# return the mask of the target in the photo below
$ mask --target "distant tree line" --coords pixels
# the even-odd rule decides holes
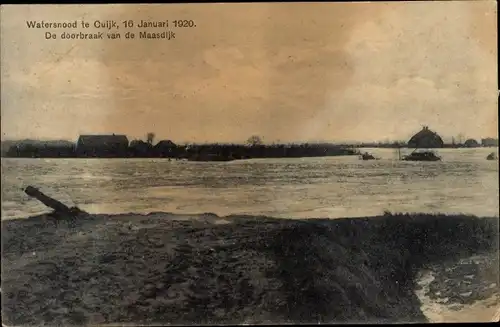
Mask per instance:
[[[149,147],[137,142],[132,141],[127,153],[111,151],[105,151],[110,155],[94,155],[98,157],[166,158],[194,160],[197,161],[221,161],[241,159],[263,158],[302,157],[354,155],[359,153],[352,149],[344,148],[334,145],[312,144],[307,143],[303,144],[289,144],[257,145],[251,146],[243,144],[222,144],[218,143],[210,144],[199,144],[179,145],[164,147]],[[76,154],[75,147],[61,146],[51,146],[25,145],[20,147],[14,146],[9,149],[6,154],[7,157],[52,158],[62,157],[66,158],[89,157]]]
[[[117,145],[106,141],[81,151],[79,147],[81,136],[77,143],[66,141],[39,141],[29,140],[18,142],[9,141],[2,144],[2,156],[6,157],[51,158],[105,157],[134,158],[163,158],[182,159],[198,161],[224,161],[241,159],[262,158],[311,157],[349,155],[355,155],[359,154],[358,148],[400,148],[409,147],[408,143],[404,141],[380,142],[349,144],[312,143],[265,144],[260,136],[252,135],[244,144],[224,143],[200,144],[176,144],[169,140],[161,140],[154,145],[155,133],[147,133],[145,140],[136,139],[129,142],[125,136],[108,135],[102,137],[110,138],[121,137],[121,143]],[[498,146],[498,139],[487,138],[477,142],[467,141],[463,144],[442,144],[444,148],[487,146]]]
[[[107,144],[89,149],[93,151],[82,152],[77,149],[77,145],[73,143],[66,144],[36,143],[13,144],[6,153],[7,157],[53,158],[60,157],[68,158],[87,157],[163,158],[182,159],[198,161],[224,161],[241,159],[262,158],[305,157],[351,155],[359,154],[356,150],[350,148],[332,144],[307,143],[295,144],[279,144],[265,145],[260,137],[256,136],[250,137],[245,144],[227,144],[223,143],[201,144],[188,144],[178,145],[169,140],[163,140],[153,145],[155,135],[149,132],[145,140],[134,140],[120,148]]]

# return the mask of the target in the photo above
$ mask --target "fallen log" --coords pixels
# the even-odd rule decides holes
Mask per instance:
[[[64,204],[46,195],[42,192],[36,188],[32,186],[28,186],[24,191],[29,196],[35,198],[41,202],[48,207],[53,209],[55,214],[58,216],[74,216],[84,212],[79,209],[80,208],[74,207],[70,208]]]
[[[31,186],[27,186],[25,190],[25,193],[30,196],[37,199],[45,205],[53,209],[58,212],[70,212],[70,208],[64,204],[46,195],[40,191],[36,188]]]

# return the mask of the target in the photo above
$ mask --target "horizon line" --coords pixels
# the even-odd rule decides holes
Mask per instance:
[[[282,141],[278,140],[272,141],[268,141],[262,140],[262,144],[295,144],[316,143],[339,144],[383,144],[408,143],[408,140],[396,140],[367,140],[363,141],[355,140],[345,140],[341,141],[327,140],[307,140],[301,141],[297,140],[291,141]],[[247,140],[243,141],[181,141],[175,142],[171,139],[159,139],[152,143],[157,143],[163,141],[171,141],[177,144],[244,144],[249,142]],[[73,143],[77,143],[78,139],[75,141],[62,138],[28,138],[8,139],[1,138],[0,142],[16,142],[27,141],[50,142],[57,142],[57,141]],[[463,141],[455,140],[454,144],[459,144],[471,139],[478,141],[485,139],[494,139],[498,140],[499,137],[487,136],[475,139],[477,138],[463,138]],[[135,138],[133,138],[128,140],[130,142],[135,140],[147,142],[146,140]],[[114,135],[112,134],[81,134],[84,135]],[[129,137],[125,134],[113,134],[117,136],[124,136]],[[449,143],[444,141],[444,144],[452,144],[453,140]],[[450,137],[452,140],[454,137]]]

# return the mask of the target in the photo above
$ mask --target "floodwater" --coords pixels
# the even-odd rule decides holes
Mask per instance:
[[[374,161],[362,161],[356,156],[279,159],[261,159],[226,162],[191,162],[160,159],[2,159],[2,219],[20,218],[48,211],[44,205],[24,194],[23,190],[28,184],[37,187],[47,194],[69,205],[75,205],[91,213],[114,213],[163,211],[177,213],[198,213],[211,212],[219,215],[246,214],[296,218],[334,218],[378,215],[387,210],[394,212],[423,212],[464,213],[482,216],[499,216],[498,161],[486,161],[486,156],[497,148],[478,148],[474,149],[441,149],[436,152],[444,159],[440,162],[399,162],[397,149],[365,149],[381,159]]]
[[[474,149],[441,149],[436,152],[444,159],[440,162],[399,162],[397,149],[364,149],[381,159],[374,161],[362,161],[356,156],[312,158],[247,160],[228,162],[193,162],[144,159],[2,159],[2,219],[21,218],[49,211],[44,205],[24,194],[23,189],[29,185],[37,187],[47,194],[71,206],[75,205],[91,213],[114,213],[163,211],[177,213],[198,213],[211,212],[218,215],[245,214],[293,218],[333,218],[380,215],[385,210],[394,212],[463,213],[481,216],[499,216],[499,182],[498,161],[487,161],[486,156],[493,151],[498,152],[498,148],[478,148]],[[431,321],[437,322],[462,320],[464,315],[487,321],[492,314],[491,308],[480,303],[460,311],[448,308],[429,299],[421,291],[417,293],[422,302],[422,309]],[[426,284],[425,275],[420,282]]]

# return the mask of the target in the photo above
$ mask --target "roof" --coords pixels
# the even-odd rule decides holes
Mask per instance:
[[[170,140],[162,140],[158,142],[155,146],[156,147],[176,147],[176,144],[174,143]]]
[[[468,139],[464,142],[467,143],[473,143],[477,144],[479,142],[477,140],[473,139]]]
[[[148,145],[148,143],[142,140],[139,140],[135,139],[131,141],[130,142],[131,147],[133,145]]]
[[[442,144],[443,142],[442,138],[435,132],[431,130],[426,126],[424,126],[420,131],[413,136],[411,138],[408,143],[411,144],[415,144],[419,145],[421,143],[425,143],[421,145],[424,145],[429,142],[434,143],[438,143]]]
[[[78,142],[86,146],[92,146],[113,145],[128,145],[128,138],[124,135],[117,135],[114,134],[110,135],[80,135]]]
[[[467,139],[464,143],[466,146],[473,147],[479,146],[479,142],[477,140],[473,139]]]

